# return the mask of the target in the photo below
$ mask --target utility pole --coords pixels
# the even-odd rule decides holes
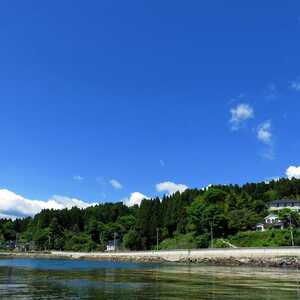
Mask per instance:
[[[116,232],[114,232],[114,251],[116,251]]]
[[[15,242],[15,248],[19,247],[18,246],[19,234],[20,233],[16,233]]]
[[[293,229],[291,219],[291,215],[289,215],[289,222],[290,228],[291,242],[292,246],[294,246],[294,242]]]
[[[213,242],[213,218],[212,221],[210,223],[210,228],[211,242],[211,247],[212,249],[214,245]]]
[[[157,247],[157,252],[159,248],[159,228],[156,228],[156,233]]]

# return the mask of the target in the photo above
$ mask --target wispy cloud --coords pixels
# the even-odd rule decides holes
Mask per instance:
[[[156,190],[159,192],[165,192],[169,195],[173,194],[177,192],[183,193],[182,192],[186,191],[185,190],[189,187],[183,184],[178,184],[168,181],[165,182],[163,182],[156,184]]]
[[[272,131],[271,133],[272,128],[271,121],[267,121],[259,125],[257,132],[257,136],[258,140],[264,143],[270,145],[272,142]]]
[[[119,181],[115,179],[111,179],[110,182],[111,186],[115,189],[122,189],[123,187],[123,186]]]
[[[278,98],[279,94],[277,88],[277,86],[273,83],[272,83],[268,85],[267,88],[265,92],[265,96],[266,100],[276,100],[274,99]]]
[[[162,159],[158,162],[160,162],[161,167],[165,167],[165,163]]]
[[[265,121],[258,126],[257,133],[257,139],[262,143],[266,146],[265,147],[261,153],[261,156],[265,158],[270,160],[274,159],[275,155],[274,150],[274,145],[272,129],[272,125],[271,121]]]
[[[298,91],[300,91],[300,78],[295,79],[297,80],[292,81],[290,86],[293,90]]]
[[[230,109],[231,119],[230,117],[230,122],[232,130],[238,130],[245,121],[254,117],[254,110],[249,104],[243,103],[241,103],[236,106]]]
[[[96,182],[101,185],[105,185],[106,183],[106,181],[104,177],[100,176],[99,176],[97,177],[96,178]]]
[[[73,178],[73,180],[78,181],[83,181],[84,179],[85,178],[79,175],[74,175]]]

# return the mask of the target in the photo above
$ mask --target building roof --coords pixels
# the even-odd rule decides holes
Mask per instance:
[[[300,205],[300,201],[299,200],[291,199],[278,199],[280,200],[271,201],[269,204],[269,206],[280,204],[296,203]]]
[[[263,219],[274,218],[278,218],[278,215],[274,214],[270,214],[268,215]]]

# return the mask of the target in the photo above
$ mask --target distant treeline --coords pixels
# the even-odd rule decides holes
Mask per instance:
[[[37,249],[42,250],[52,249],[82,251],[104,250],[107,243],[115,238],[120,241],[121,247],[133,250],[143,250],[156,248],[157,238],[161,248],[179,248],[208,247],[212,236],[216,239],[229,237],[245,231],[255,230],[255,225],[267,215],[267,203],[273,200],[284,198],[300,199],[300,179],[281,179],[277,181],[254,183],[248,183],[242,186],[236,185],[215,185],[205,189],[189,189],[182,193],[178,192],[170,196],[165,196],[161,199],[157,198],[149,200],[143,200],[140,206],[128,207],[121,203],[105,203],[83,209],[76,208],[59,210],[44,210],[33,217],[13,220],[0,219],[0,242],[10,241],[29,242],[33,241]]]

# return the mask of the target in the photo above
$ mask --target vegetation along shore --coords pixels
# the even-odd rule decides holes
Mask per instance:
[[[144,199],[140,205],[129,207],[121,203],[105,203],[83,209],[76,208],[59,210],[44,210],[32,217],[14,219],[0,219],[0,246],[2,250],[23,251],[49,251],[98,252],[110,250],[126,251],[182,249],[254,247],[300,246],[300,219],[298,210],[300,195],[300,179],[284,179],[255,183],[248,183],[244,185],[217,185],[202,189],[191,189],[162,198]],[[270,203],[284,203],[285,207],[270,215]]]

